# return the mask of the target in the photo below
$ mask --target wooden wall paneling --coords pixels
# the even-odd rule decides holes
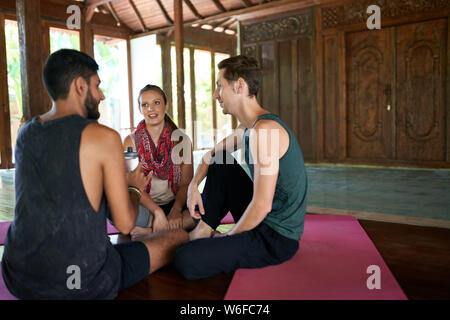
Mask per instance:
[[[280,67],[278,67],[276,79],[278,80],[275,85],[274,92],[279,91],[275,95],[276,98],[278,95],[278,114],[283,121],[291,128],[293,123],[292,118],[293,109],[292,102],[293,83],[292,78],[292,55],[291,42],[292,41],[288,40],[277,42],[277,46],[278,56],[276,65]]]
[[[19,41],[21,48],[21,70],[22,92],[23,113],[26,120],[38,115],[46,112],[45,106],[42,98],[45,93],[42,81],[42,54],[38,54],[42,52],[41,36],[40,32],[35,31],[41,29],[40,6],[40,1],[17,0],[16,4],[18,25],[19,25]]]
[[[446,141],[444,89],[445,85],[445,75],[447,31],[447,18],[425,22],[408,24],[397,27],[397,70],[398,84],[397,88],[398,96],[397,121],[397,153],[399,159],[411,161],[445,161],[446,157],[445,145]]]
[[[446,88],[446,123],[447,128],[446,151],[446,160],[449,164],[450,162],[450,14],[447,20],[447,62],[446,77],[447,81]]]
[[[392,68],[390,77],[391,77],[391,92],[390,100],[391,110],[391,119],[392,123],[391,130],[391,157],[393,159],[397,159],[396,145],[397,137],[396,123],[397,123],[397,72],[396,47],[396,41],[397,43],[396,34],[396,28],[391,26],[390,31],[391,45],[390,43],[391,51],[391,64]]]
[[[318,5],[315,9],[315,48],[314,52],[315,60],[315,72],[316,84],[315,88],[316,92],[316,127],[315,125],[316,139],[312,141],[316,146],[316,152],[315,154],[317,162],[321,162],[324,158],[324,127],[323,123],[324,107],[324,47],[324,38],[322,34],[322,10]]]
[[[353,159],[378,160],[392,159],[391,149],[392,116],[392,107],[386,107],[392,104],[391,99],[392,85],[391,75],[392,71],[391,60],[391,43],[389,27],[378,30],[373,30],[350,33],[346,36],[347,42],[343,46],[347,48],[345,55],[348,66],[345,73],[341,68],[341,78],[346,76],[348,81],[347,90],[340,88],[342,95],[344,90],[348,93],[347,99],[341,98],[341,105],[347,105],[348,126],[347,131],[347,142],[342,141],[341,144],[347,145],[348,157]],[[342,124],[346,122],[341,115],[339,123]],[[341,85],[345,86],[343,78]],[[342,106],[341,111],[345,111]]]
[[[1,105],[0,114],[0,168],[5,169],[10,167],[11,159],[8,153],[8,146],[10,150],[11,148],[10,122],[9,105],[8,85],[7,72],[7,66],[6,47],[4,44],[6,43],[5,34],[5,18],[4,14],[0,13],[0,85],[0,107]]]
[[[323,114],[323,135],[324,139],[323,146],[324,147],[323,152],[324,158],[328,160],[336,160],[339,155],[338,149],[339,145],[339,123],[335,120],[339,118],[339,105],[338,62],[336,58],[338,51],[338,39],[337,34],[323,36],[323,41],[324,51],[323,55],[324,65],[323,70],[324,86],[323,99],[324,103]]]
[[[291,97],[292,97],[291,103],[292,107],[292,126],[291,128],[293,131],[296,136],[298,141],[300,133],[299,126],[299,91],[299,74],[298,67],[299,57],[298,51],[299,47],[299,43],[298,39],[291,40],[291,55],[292,59],[291,63],[292,85],[292,93]]]
[[[346,60],[346,53],[345,32],[338,32],[338,84],[339,106],[338,129],[339,133],[338,146],[338,158],[343,161],[347,156],[347,133],[347,93]]]
[[[317,121],[316,108],[316,95],[315,91],[316,85],[314,66],[314,53],[315,53],[313,41],[314,37],[308,37],[301,37],[296,40],[298,56],[296,62],[298,73],[298,82],[297,86],[298,94],[298,100],[297,105],[298,109],[297,116],[298,120],[297,137],[300,144],[304,158],[310,161],[316,159]]]

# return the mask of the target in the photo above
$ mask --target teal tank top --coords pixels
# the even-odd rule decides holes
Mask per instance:
[[[265,114],[258,117],[257,121],[264,119],[276,121],[289,133],[289,147],[285,154],[280,158],[279,165],[279,172],[271,211],[265,218],[263,222],[280,234],[291,239],[300,240],[302,234],[303,234],[306,209],[307,179],[306,171],[302,154],[299,144],[295,136],[288,126],[274,114]],[[249,168],[252,181],[254,180],[254,167],[249,146],[249,136],[250,130],[246,129],[244,135],[244,155],[245,161]]]

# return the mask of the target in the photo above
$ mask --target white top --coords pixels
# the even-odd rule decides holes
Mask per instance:
[[[168,180],[164,180],[160,179],[155,176],[152,176],[151,181],[151,183],[150,196],[155,203],[160,206],[166,204],[175,199],[175,196],[170,185],[168,184]]]

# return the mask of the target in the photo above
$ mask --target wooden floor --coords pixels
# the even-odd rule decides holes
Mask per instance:
[[[366,220],[358,220],[373,242],[393,274],[409,299],[415,300],[430,299],[450,299],[450,229],[431,227],[425,227]],[[234,273],[221,274],[208,279],[190,281],[182,278],[176,271],[173,266],[169,265],[153,274],[134,286],[119,293],[117,299],[122,300],[132,299],[137,300],[141,299],[170,300],[219,300],[223,299]],[[127,240],[121,236],[116,239],[117,243]]]

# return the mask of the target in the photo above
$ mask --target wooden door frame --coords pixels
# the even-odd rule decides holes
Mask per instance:
[[[9,100],[7,66],[6,38],[5,33],[5,25],[6,15],[0,12],[0,43],[5,45],[0,45],[0,71],[0,87],[2,88],[0,94],[0,102],[2,115],[0,118],[0,130],[1,128],[0,137],[0,149],[2,160],[0,166],[1,169],[13,168],[12,157],[11,137],[10,120],[10,109]]]

